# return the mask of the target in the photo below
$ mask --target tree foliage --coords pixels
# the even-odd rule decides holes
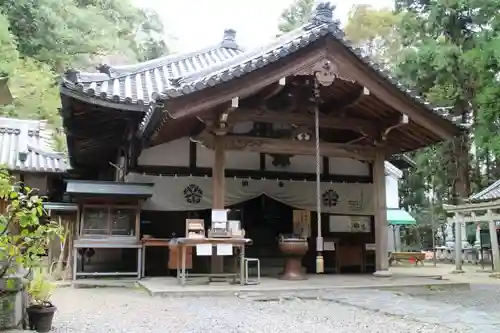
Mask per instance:
[[[369,56],[375,61],[382,65],[393,65],[400,47],[399,38],[396,29],[401,16],[389,9],[377,9],[369,5],[362,5],[354,5],[349,12],[348,19],[344,29],[347,37],[354,45],[364,51],[365,55]]]
[[[310,18],[314,8],[313,7],[316,0],[295,0],[291,5],[282,12],[279,23],[278,28],[281,32],[289,32],[299,27],[307,22]]]
[[[57,78],[62,72],[70,67],[92,71],[96,63],[116,58],[121,59],[121,63],[133,63],[158,57],[169,51],[163,38],[163,25],[156,12],[139,8],[132,5],[130,0],[0,0],[0,48],[2,56],[0,60],[0,72],[10,76],[9,85],[14,97],[13,104],[0,108],[0,115],[4,116],[46,120],[56,130],[62,125],[58,112],[60,105]],[[57,136],[56,140],[59,144],[64,141]]]

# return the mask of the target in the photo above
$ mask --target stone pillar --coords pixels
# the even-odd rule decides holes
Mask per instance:
[[[462,246],[463,248],[468,245],[467,234],[467,222],[466,224],[465,222],[461,224],[461,236]]]
[[[462,268],[462,240],[461,242],[462,236],[462,224],[464,224],[462,215],[459,213],[455,213],[453,220],[455,224],[455,264],[456,266],[453,272],[456,273],[462,273],[464,272]]]
[[[447,223],[446,227],[445,242],[446,247],[451,248],[449,247],[454,247],[455,241],[455,239],[453,233],[453,226],[451,223]]]
[[[481,228],[480,223],[477,223],[476,226],[476,234],[474,246],[475,248],[480,249],[480,234]]]
[[[487,214],[489,219],[488,223],[490,235],[491,243],[492,254],[493,270],[496,274],[500,273],[500,255],[498,239],[496,231],[496,223],[494,220],[493,214],[491,210],[488,210]]]
[[[392,275],[389,270],[388,253],[388,227],[387,216],[386,193],[385,170],[384,162],[385,160],[384,152],[380,151],[376,153],[373,165],[374,205],[375,210],[374,214],[375,226],[375,240],[376,250],[375,255],[376,265],[376,271],[373,276],[382,277],[388,277]]]
[[[225,209],[225,145],[223,136],[215,135],[214,140],[214,163],[212,171],[213,189],[213,198],[212,209]],[[218,257],[214,251],[211,258],[211,273],[223,273],[223,257],[219,255]]]

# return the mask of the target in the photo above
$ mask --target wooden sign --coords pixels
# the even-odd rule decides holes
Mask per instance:
[[[204,220],[202,219],[186,219],[186,238],[204,238],[205,236],[204,224]]]
[[[350,232],[371,232],[371,223],[370,217],[362,216],[351,216],[350,219],[351,220],[350,225]]]
[[[302,237],[310,237],[311,235],[311,216],[310,211],[304,210],[294,210],[293,213],[293,233]]]

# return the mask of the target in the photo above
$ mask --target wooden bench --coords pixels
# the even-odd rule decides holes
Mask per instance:
[[[390,267],[394,262],[399,262],[402,260],[414,260],[416,266],[420,263],[422,266],[425,259],[425,253],[417,252],[392,252],[389,257],[389,263]]]

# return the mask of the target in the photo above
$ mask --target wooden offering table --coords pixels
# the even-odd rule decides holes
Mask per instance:
[[[142,250],[141,271],[141,278],[145,277],[146,247],[169,247],[169,252],[168,269],[178,269],[180,266],[178,259],[178,250],[176,246],[172,246],[170,242],[171,238],[142,238],[141,241]],[[188,249],[186,259],[186,268],[192,268],[192,254],[191,249]]]
[[[240,263],[239,272],[235,273],[211,274],[190,274],[191,276],[202,277],[226,276],[235,278],[239,277],[241,285],[244,285],[244,268],[245,246],[252,243],[252,239],[240,238],[175,238],[170,240],[170,246],[176,246],[178,250],[177,253],[177,259],[181,264],[177,266],[177,275],[178,283],[184,286],[186,284],[187,248],[195,247],[198,245],[210,245],[212,249],[218,245],[231,245],[233,249],[236,247],[239,251]]]

